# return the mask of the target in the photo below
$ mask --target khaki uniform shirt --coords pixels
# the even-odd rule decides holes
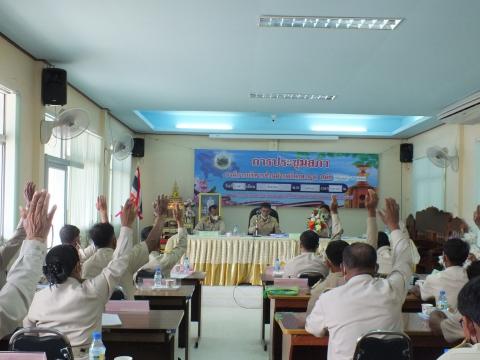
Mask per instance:
[[[283,277],[297,277],[301,274],[307,272],[317,272],[322,274],[324,278],[328,275],[329,270],[324,263],[321,257],[315,254],[316,253],[307,252],[299,255],[295,257],[287,262],[284,269],[284,273]]]
[[[250,221],[249,229],[248,231],[250,235],[255,233],[257,218],[258,220],[258,234],[263,236],[267,236],[273,233],[281,233],[278,222],[276,218],[269,215],[265,219],[261,216],[254,215]]]
[[[374,329],[381,329],[389,331],[403,331],[401,308],[407,293],[408,284],[412,273],[412,269],[409,240],[401,230],[394,230],[392,234],[392,247],[394,251],[394,261],[392,273],[385,279],[375,278],[367,274],[354,276],[345,284],[322,294],[315,304],[311,313],[306,319],[306,330],[316,336],[324,336],[329,333],[328,360],[351,360],[353,356],[357,339],[363,334]]]
[[[123,289],[127,299],[134,300],[134,295],[135,289],[133,280],[133,276],[142,266],[148,262],[149,256],[147,245],[143,242],[134,246],[130,255],[127,269],[122,276],[119,284]],[[101,248],[96,250],[94,254],[82,265],[82,278],[87,279],[92,279],[99,275],[108,265],[113,260],[114,249],[110,248]]]
[[[225,234],[225,224],[222,218],[220,217],[217,221],[213,220],[210,216],[205,216],[207,217],[202,218],[200,222],[196,225],[195,230],[202,231],[218,231],[223,234],[224,232]]]
[[[308,303],[307,310],[307,316],[312,312],[314,306],[321,294],[328,290],[335,288],[346,283],[342,272],[330,272],[327,277],[323,281],[319,282],[312,287],[311,291],[311,295]]]
[[[5,285],[7,276],[7,270],[9,265],[12,260],[16,255],[21,246],[23,241],[26,237],[25,231],[23,227],[23,223],[24,222],[20,221],[12,238],[0,247],[0,289]]]
[[[149,262],[142,267],[142,270],[153,272],[158,268],[160,268],[162,272],[162,276],[166,277],[170,277],[170,272],[173,267],[178,263],[181,258],[185,253],[187,249],[187,243],[188,241],[186,229],[182,228],[178,228],[178,233],[170,238],[167,243],[163,254],[157,253],[159,254],[155,256],[151,256]]]
[[[331,217],[331,218],[328,223],[328,228],[323,229],[319,234],[320,237],[325,238],[331,238],[331,240],[340,240],[342,235],[344,231],[338,214],[333,214],[332,212]]]
[[[451,308],[456,309],[457,305],[457,297],[462,287],[469,281],[465,269],[460,266],[451,266],[442,271],[427,276],[424,283],[420,287],[421,296],[422,300],[426,301],[434,298],[437,303],[440,291],[445,290],[448,303]]]
[[[64,283],[41,290],[36,293],[27,316],[24,320],[24,327],[38,327],[55,328],[67,336],[76,353],[79,353],[75,347],[87,348],[87,354],[93,331],[101,331],[101,318],[106,304],[115,288],[119,283],[129,264],[129,258],[132,248],[133,230],[122,226],[115,251],[111,262],[101,272],[98,276],[81,282],[70,276]]]
[[[19,256],[11,268],[6,279],[6,283],[0,291],[0,339],[13,331],[21,325],[23,319],[27,313],[35,293],[36,285],[40,278],[46,253],[46,245],[40,241],[34,240],[25,240],[21,247]]]

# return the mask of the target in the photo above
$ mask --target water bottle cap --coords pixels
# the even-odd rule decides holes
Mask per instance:
[[[93,340],[101,340],[101,332],[96,331],[92,333],[92,336]]]
[[[440,290],[440,294],[442,295],[446,294],[446,291],[444,290]]]
[[[160,267],[157,267],[155,271],[158,272],[162,271],[161,270]]]

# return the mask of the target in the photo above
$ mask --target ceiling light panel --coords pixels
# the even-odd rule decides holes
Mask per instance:
[[[250,98],[255,99],[266,99],[289,100],[326,100],[328,101],[335,100],[336,96],[334,95],[321,95],[315,94],[293,93],[250,93]]]
[[[304,28],[331,29],[354,29],[377,30],[395,30],[403,20],[402,18],[370,18],[348,17],[326,17],[304,16],[289,16],[267,15],[261,15],[259,21],[259,26],[264,27]]]
[[[315,125],[317,126],[312,126],[311,130],[317,132],[332,132],[336,133],[340,132],[355,133],[363,133],[367,132],[367,128],[360,126],[347,126],[337,125],[339,126],[331,125]]]

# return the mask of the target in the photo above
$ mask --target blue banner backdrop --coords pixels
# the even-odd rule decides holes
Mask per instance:
[[[378,174],[379,158],[378,154],[328,153],[300,152],[260,151],[196,149],[195,155],[194,173],[195,179],[195,195],[204,192],[213,192],[222,194],[222,201],[224,206],[246,205],[256,205],[266,201],[278,206],[313,206],[323,203],[330,203],[332,195],[336,195],[340,205],[349,208],[365,208],[365,199],[368,189],[378,189]]]

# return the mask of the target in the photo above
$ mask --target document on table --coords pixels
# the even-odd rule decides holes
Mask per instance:
[[[122,324],[121,320],[117,314],[111,314],[103,313],[102,316],[102,326],[115,326],[122,325]]]

